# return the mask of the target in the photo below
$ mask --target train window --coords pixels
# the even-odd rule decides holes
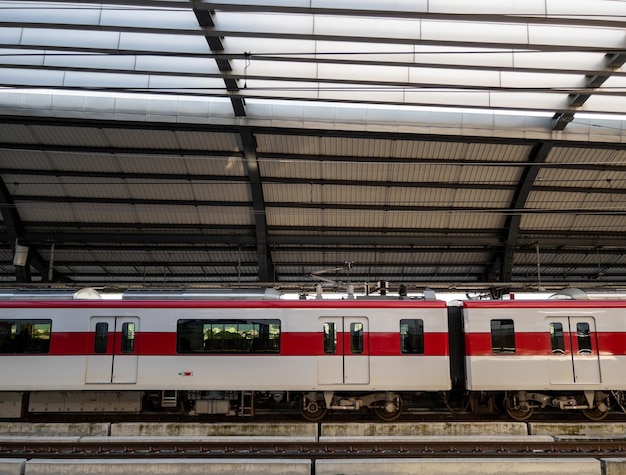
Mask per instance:
[[[590,327],[588,323],[577,323],[577,327],[578,351],[579,354],[592,354],[592,349],[591,340]]]
[[[361,323],[354,322],[350,324],[350,338],[351,354],[362,354],[364,349],[363,345],[363,341],[364,337],[363,331],[364,325]]]
[[[108,344],[108,327],[109,327],[107,322],[96,322],[95,332],[94,349],[94,353],[99,354],[106,353]]]
[[[564,336],[563,331],[563,325],[560,323],[550,323],[551,350],[553,354],[564,354],[565,352]]]
[[[51,333],[51,320],[39,319],[31,320],[0,320],[0,353],[11,354],[21,353],[34,354],[44,354],[49,352]]]
[[[512,319],[503,319],[501,320],[491,320],[491,329],[492,351],[494,354],[509,353],[516,353],[514,326]]]
[[[400,322],[400,334],[401,354],[424,354],[424,335],[423,320],[419,319],[402,319]]]
[[[336,354],[337,350],[337,341],[336,324],[332,322],[326,322],[323,327],[324,335],[324,354]]]
[[[179,320],[177,324],[177,353],[225,353],[229,354],[246,353],[280,353],[280,320],[253,320],[235,319],[219,320]]]
[[[134,353],[135,333],[135,323],[123,323],[122,326],[121,353]]]

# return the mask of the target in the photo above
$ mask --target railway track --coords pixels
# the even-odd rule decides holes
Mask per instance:
[[[525,442],[463,441],[456,439],[448,442],[440,441],[387,441],[381,439],[373,441],[356,441],[296,443],[284,442],[261,442],[252,440],[248,442],[169,441],[101,442],[28,441],[2,442],[0,446],[0,458],[44,458],[73,459],[108,458],[125,459],[145,457],[156,458],[235,458],[239,459],[252,458],[291,459],[295,458],[318,459],[341,458],[376,458],[385,457],[402,458],[491,457],[495,456],[518,457],[565,457],[626,457],[626,444],[624,440],[611,439],[562,441],[529,441]]]

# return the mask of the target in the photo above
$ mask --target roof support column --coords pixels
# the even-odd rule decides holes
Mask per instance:
[[[539,165],[545,162],[554,144],[550,141],[537,143],[532,149],[527,160],[529,165],[524,168],[512,201],[510,206],[511,214],[506,217],[504,228],[506,233],[504,240],[504,254],[502,260],[497,254],[491,263],[489,275],[494,276],[500,275],[498,281],[509,282],[512,280],[513,266],[514,259],[521,222],[522,212],[526,205],[530,193],[541,168]],[[520,209],[520,213],[515,211]]]
[[[256,150],[256,141],[252,132],[249,128],[243,127],[240,131],[239,139],[240,143],[240,148],[244,155],[244,167],[249,179],[253,204],[253,208],[256,232],[256,243],[258,259],[258,273],[260,282],[272,282],[275,280],[274,275],[274,268],[268,243],[266,214],[261,177]]]
[[[18,250],[18,241],[20,236],[23,232],[21,221],[11,196],[4,182],[0,179],[0,210],[4,223],[6,227],[10,245],[14,255]],[[27,283],[31,282],[31,265],[35,267],[42,275],[44,279],[48,277],[44,274],[45,264],[39,253],[26,247],[21,249],[25,254],[22,259],[14,260],[15,274],[17,283]]]

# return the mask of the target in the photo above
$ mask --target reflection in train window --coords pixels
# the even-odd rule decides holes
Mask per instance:
[[[577,327],[578,351],[579,354],[592,354],[592,348],[590,331],[590,327],[588,323],[577,323]]]
[[[336,324],[332,322],[327,322],[323,324],[324,340],[324,354],[336,354],[337,350],[337,341]]]
[[[122,328],[121,353],[134,353],[135,333],[135,323],[123,323]]]
[[[551,350],[553,354],[565,354],[565,347],[563,329],[563,325],[557,322],[555,323],[550,323]]]
[[[423,320],[419,319],[402,319],[400,322],[400,333],[401,353],[406,354],[424,354],[424,333]]]
[[[492,351],[494,354],[511,353],[515,353],[516,351],[514,327],[513,320],[509,319],[502,319],[500,320],[491,320],[491,331]]]
[[[230,354],[245,353],[280,353],[280,320],[261,320],[229,319],[227,320],[179,320],[177,324],[177,353],[226,353]]]
[[[0,320],[0,353],[11,354],[19,353],[36,354],[48,353],[50,348],[51,328],[51,320],[41,319],[31,319],[27,320]]]
[[[362,354],[364,350],[364,344],[363,346],[364,336],[364,327],[362,323],[355,322],[350,324],[350,338],[351,354]]]

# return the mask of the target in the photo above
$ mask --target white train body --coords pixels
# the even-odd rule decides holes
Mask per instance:
[[[468,389],[475,391],[550,390],[626,390],[626,308],[623,302],[573,301],[536,301],[466,302],[464,306],[465,352]]]
[[[298,401],[302,414],[310,420],[320,420],[328,409],[347,410],[372,409],[383,420],[394,420],[402,411],[404,399],[442,392],[454,396],[463,393],[474,402],[505,397],[506,409],[513,418],[524,420],[539,406],[583,410],[590,419],[602,419],[613,402],[624,409],[626,386],[626,303],[621,301],[469,301],[448,308],[444,301],[426,300],[142,300],[0,299],[0,417],[20,417],[24,398],[30,412],[144,411],[147,400],[151,408],[181,408],[189,414],[252,414],[255,402]]]
[[[370,406],[404,391],[438,391],[450,389],[446,305],[438,301],[375,301],[223,300],[191,301],[81,300],[67,301],[7,300],[0,303],[0,392],[85,391],[179,391],[203,398],[202,392],[286,392],[307,393],[315,400],[325,397],[329,406],[336,392],[371,394],[354,405]],[[411,337],[420,347],[411,348]],[[342,400],[342,407],[353,404]]]
[[[542,301],[511,301],[465,302],[463,308],[465,379],[466,388],[473,393],[504,392],[505,409],[515,420],[529,419],[537,408],[554,407],[564,410],[582,410],[586,417],[592,420],[601,420],[607,415],[612,404],[626,413],[626,304],[622,301],[560,300]]]

